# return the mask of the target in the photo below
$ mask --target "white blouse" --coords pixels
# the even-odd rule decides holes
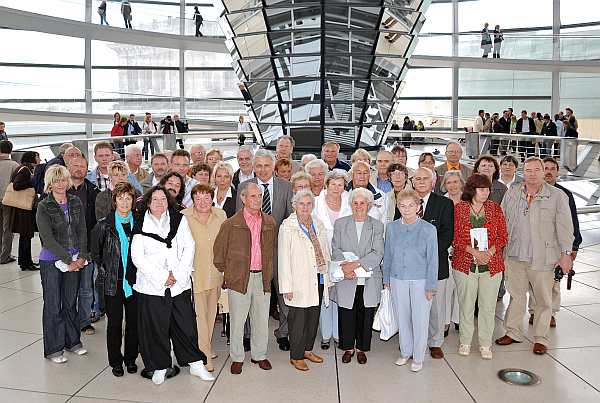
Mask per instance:
[[[193,270],[193,264],[195,249],[195,244],[186,217],[182,217],[176,236],[172,241],[172,248],[167,248],[166,244],[149,237],[139,234],[133,236],[131,247],[131,258],[137,269],[136,283],[133,287],[137,292],[148,295],[164,296],[167,288],[165,284],[171,271],[176,280],[175,284],[170,287],[172,298],[191,288],[191,274]],[[170,217],[167,210],[159,220],[146,211],[142,231],[156,234],[164,238],[168,235],[170,228]]]

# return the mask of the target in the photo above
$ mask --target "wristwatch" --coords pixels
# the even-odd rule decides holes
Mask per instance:
[[[566,255],[571,256],[572,252],[571,250],[569,250],[561,252]]]

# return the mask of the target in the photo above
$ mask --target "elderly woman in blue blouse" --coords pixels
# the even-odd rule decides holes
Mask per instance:
[[[400,345],[401,355],[394,364],[401,366],[407,364],[412,355],[411,371],[418,373],[422,368],[427,346],[429,317],[431,306],[431,301],[436,291],[438,267],[438,253],[436,227],[418,217],[418,213],[421,201],[417,193],[411,190],[404,190],[397,195],[397,204],[402,218],[388,224],[386,230],[383,271],[383,282],[385,287],[390,289],[399,327]]]
[[[343,350],[342,363],[349,363],[356,352],[358,364],[364,364],[368,361],[365,352],[370,351],[371,341],[371,331],[375,314],[375,310],[380,300],[382,285],[382,274],[380,265],[384,254],[384,227],[383,223],[367,215],[373,203],[373,194],[365,188],[356,188],[350,193],[349,201],[352,211],[352,215],[340,218],[335,222],[332,243],[332,261],[341,261],[344,278],[335,285],[337,296],[340,340],[339,348]],[[369,277],[357,277],[356,270],[361,267],[372,275]],[[349,259],[350,254],[354,255]]]

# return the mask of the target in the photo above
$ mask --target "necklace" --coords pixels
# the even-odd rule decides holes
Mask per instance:
[[[475,211],[472,204],[471,203],[470,209],[471,207],[471,212],[472,212],[474,216],[478,217],[481,213],[484,208],[484,207],[483,203],[480,208],[476,211],[478,212]]]

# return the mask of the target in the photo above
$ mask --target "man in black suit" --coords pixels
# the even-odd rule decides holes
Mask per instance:
[[[543,118],[543,124],[542,128],[541,135],[548,136],[558,136],[556,124],[552,121],[549,114],[545,114]],[[540,158],[550,157],[554,156],[553,155],[553,150],[554,140],[544,140],[543,145],[540,149]]]
[[[502,133],[510,134],[510,130],[511,120],[510,114],[508,110],[504,110],[502,116],[499,120],[500,128]],[[500,140],[500,144],[499,149],[501,155],[506,155],[510,144],[510,140]]]
[[[518,119],[516,126],[516,132],[521,134],[534,135],[536,134],[536,128],[534,120],[530,117],[528,117],[526,109],[521,112],[521,118]],[[518,141],[519,155],[524,154],[525,156],[523,160],[535,154],[535,145],[533,141],[529,140],[522,140]]]
[[[428,344],[432,358],[441,359],[444,355],[441,347],[444,340],[445,317],[446,283],[449,276],[448,249],[452,243],[454,231],[454,207],[451,200],[443,196],[433,193],[433,172],[427,168],[418,168],[412,178],[413,188],[418,194],[422,201],[422,209],[418,210],[423,219],[436,227],[438,240],[438,255],[439,259],[437,293],[433,297],[430,314]]]
[[[257,183],[263,190],[263,203],[262,208],[263,212],[270,215],[275,219],[277,231],[281,224],[293,211],[291,202],[293,195],[291,183],[287,181],[274,176],[275,156],[269,150],[260,149],[255,153],[253,166],[256,177],[250,179],[238,186],[237,210],[240,210],[243,206],[240,195],[245,183]],[[282,296],[279,292],[277,261],[277,244],[274,245],[273,272],[273,285],[277,298],[277,303],[279,310],[279,328],[275,330],[275,335],[280,349],[284,351],[289,351],[290,346],[288,338],[288,325],[287,320],[288,308]]]

